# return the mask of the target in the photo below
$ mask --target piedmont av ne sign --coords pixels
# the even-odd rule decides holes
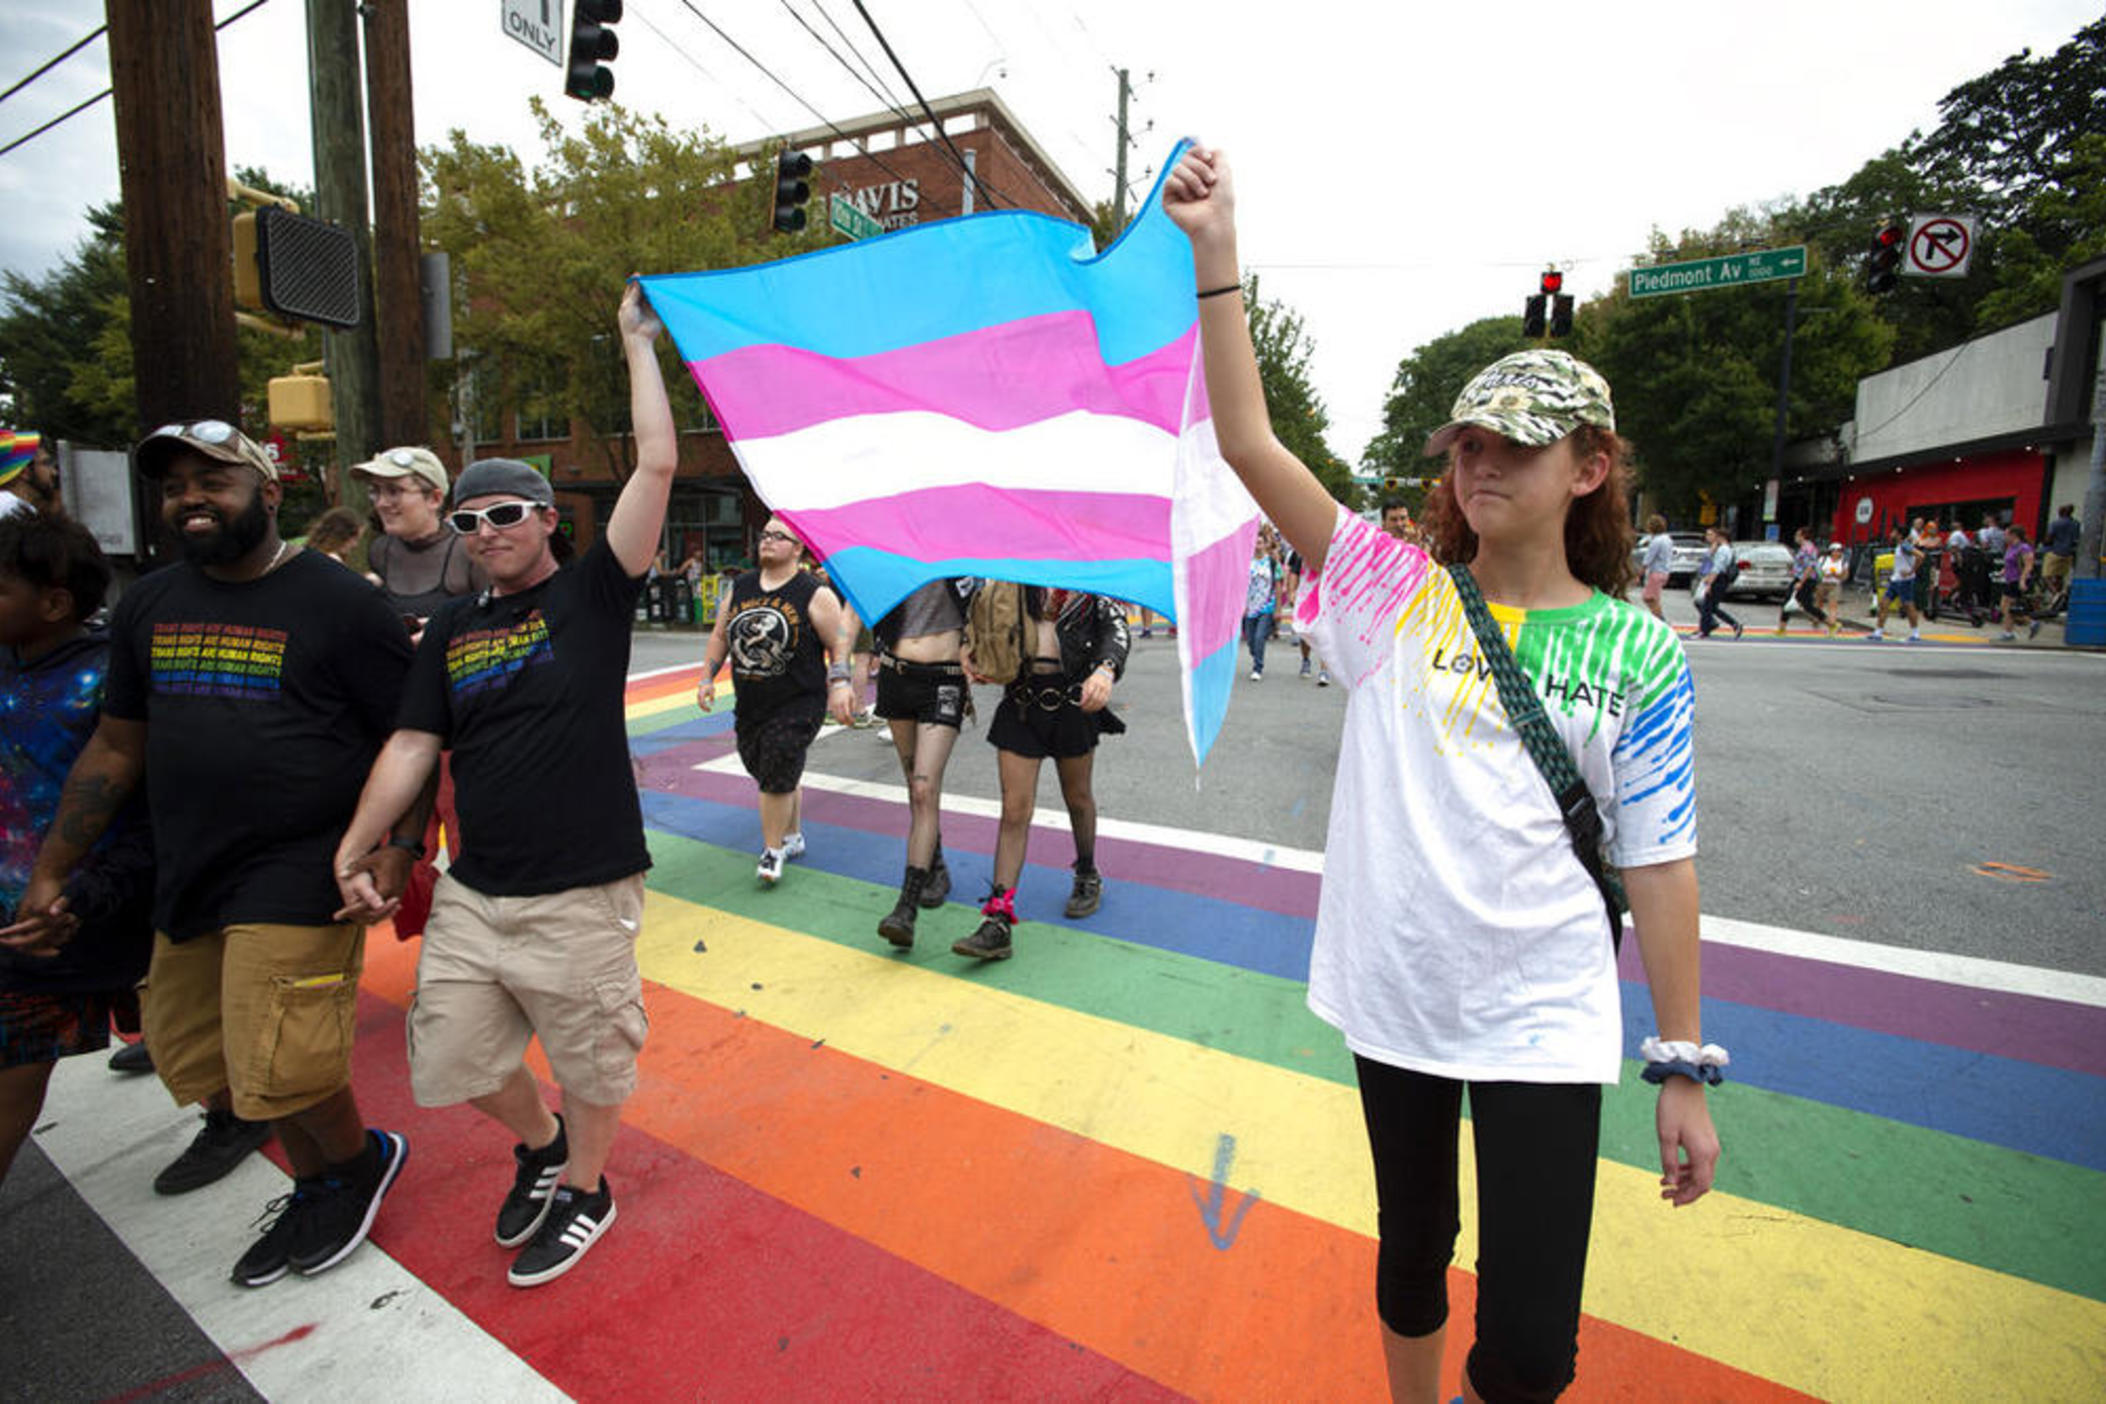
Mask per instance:
[[[1627,275],[1630,295],[1634,298],[1717,289],[1804,276],[1807,264],[1805,245],[1630,269]]]

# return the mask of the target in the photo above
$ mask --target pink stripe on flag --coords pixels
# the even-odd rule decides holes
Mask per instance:
[[[1193,553],[1185,563],[1187,587],[1183,602],[1194,617],[1180,622],[1190,646],[1184,651],[1189,658],[1204,659],[1237,640],[1242,620],[1242,606],[1247,597],[1253,533],[1238,531]]]
[[[1124,364],[1109,366],[1102,361],[1094,320],[1087,312],[1069,311],[1024,319],[941,340],[846,360],[778,344],[748,346],[689,366],[717,411],[728,440],[768,438],[836,419],[913,411],[935,412],[998,432],[1077,411],[1130,417],[1178,434],[1182,426],[1186,387],[1196,348],[1196,324],[1175,341]]]
[[[829,554],[853,547],[866,547],[923,561],[997,557],[1016,560],[1087,560],[1160,559],[1169,528],[1169,498],[1132,494],[998,488],[976,483],[916,490],[825,509],[801,509],[782,513],[804,538]]]

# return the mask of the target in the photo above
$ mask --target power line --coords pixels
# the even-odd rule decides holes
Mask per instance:
[[[0,148],[0,156],[5,156],[26,143],[47,132],[110,96],[114,89],[107,88],[78,104],[74,107]],[[269,0],[251,0],[250,4],[214,25],[215,31],[222,30],[265,4]]]
[[[684,7],[735,51],[843,141],[856,145],[856,141],[835,124],[700,10],[692,0],[680,0]],[[860,148],[863,156],[897,181],[904,183],[908,179],[865,148]],[[842,190],[850,189],[845,183],[836,180]]]
[[[959,168],[981,192],[991,207],[999,207],[994,194],[958,151],[887,39],[861,0],[851,0],[895,69],[900,75],[934,129],[937,137],[951,153]]]
[[[674,52],[705,78],[713,88],[725,91],[763,127],[773,126],[771,120],[734,91],[645,14],[638,10],[637,18]]]
[[[105,33],[107,29],[107,24],[100,26],[5,90],[0,93],[0,101],[4,101],[43,75]]]
[[[841,40],[844,46],[862,65],[861,71],[849,64],[796,13],[789,0],[781,0],[782,4],[803,27],[887,109],[904,120],[910,120],[895,95],[874,67],[849,38],[819,0],[812,0],[813,7]]]

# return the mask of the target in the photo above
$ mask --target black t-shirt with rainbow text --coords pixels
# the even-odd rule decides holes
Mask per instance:
[[[450,748],[460,835],[451,876],[487,896],[530,896],[607,883],[650,867],[624,721],[624,690],[635,606],[645,581],[630,577],[603,540],[531,589],[503,595],[482,594],[454,599],[430,619],[413,663],[398,725],[438,735]]]
[[[341,902],[332,871],[334,853],[378,750],[392,727],[410,657],[409,639],[397,614],[368,582],[318,554],[302,551],[259,579],[235,584],[218,581],[185,562],[153,573],[127,591],[114,612],[104,708],[108,716],[147,723],[146,786],[155,844],[155,925],[177,942],[236,923],[326,925]]]

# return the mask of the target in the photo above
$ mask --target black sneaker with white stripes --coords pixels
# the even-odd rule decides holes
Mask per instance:
[[[517,1247],[532,1237],[545,1221],[567,1163],[567,1136],[559,1114],[555,1138],[546,1146],[534,1151],[523,1144],[516,1144],[513,1153],[518,1164],[513,1184],[498,1212],[495,1231],[496,1243],[507,1248]]]
[[[535,1237],[518,1255],[506,1276],[513,1286],[528,1287],[549,1281],[572,1269],[616,1218],[616,1205],[603,1175],[595,1191],[589,1194],[565,1182],[556,1189],[546,1217]]]

